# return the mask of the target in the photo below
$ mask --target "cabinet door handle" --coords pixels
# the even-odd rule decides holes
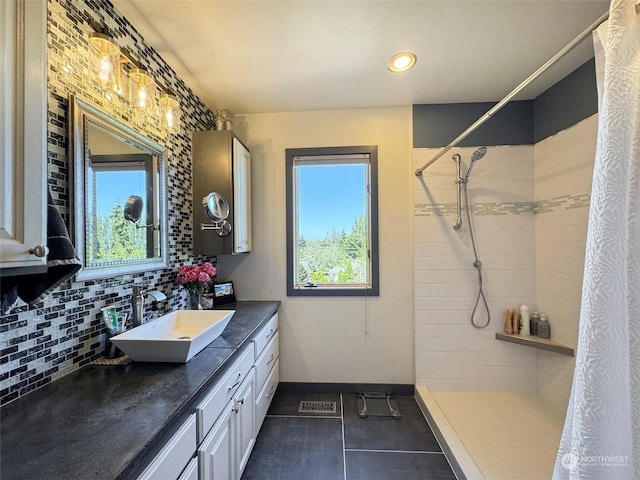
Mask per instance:
[[[44,257],[48,255],[49,251],[48,247],[45,246],[40,244],[29,250],[29,253],[35,255],[35,256],[40,258]]]
[[[233,412],[237,414],[239,412],[240,406],[244,404],[244,397],[243,399],[237,400],[236,401],[235,405],[232,409]]]
[[[232,390],[235,387],[240,383],[242,374],[240,373],[239,372],[236,382],[234,384],[228,387],[228,391]]]
[[[275,390],[275,386],[273,383],[270,389],[270,391],[266,397],[267,398],[271,397],[273,394]]]
[[[274,332],[273,328],[272,327],[268,333],[267,333],[266,337],[267,339],[271,337],[272,336]]]
[[[270,359],[270,360],[266,362],[266,366],[267,365],[271,364],[274,360],[274,354],[271,354]]]

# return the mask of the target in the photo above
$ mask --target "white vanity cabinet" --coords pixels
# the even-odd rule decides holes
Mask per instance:
[[[239,358],[230,370],[217,385],[213,387],[198,409],[199,424],[199,436],[204,435],[203,440],[198,449],[200,480],[239,480],[247,464],[257,436],[278,383],[279,378],[278,345],[278,316],[276,312],[254,336],[253,341],[245,347]],[[230,389],[246,370],[244,377],[237,389]],[[221,396],[223,391],[232,396],[222,405]],[[210,423],[215,415],[215,424]]]
[[[254,350],[251,344],[246,346],[238,359],[224,376],[222,380],[215,385],[197,408],[199,430],[198,437],[203,439],[198,448],[200,480],[232,480],[240,478],[255,442],[255,419],[254,415],[255,385]]]
[[[138,478],[138,480],[173,480],[179,477],[194,455],[196,448],[196,414],[191,414],[185,421]]]
[[[279,382],[279,344],[278,321],[278,314],[276,313],[271,318],[260,330],[254,339],[255,352],[256,384],[255,415],[255,429],[257,433],[261,427]]]
[[[179,480],[198,480],[198,460],[195,456],[189,463],[178,479]]]
[[[171,438],[138,479],[171,480],[239,480],[247,464],[261,426],[279,381],[279,350],[278,315],[276,312],[242,348],[239,354],[220,379],[208,391],[195,410]]]
[[[46,269],[47,147],[46,109],[47,105],[46,82],[46,60],[47,4],[45,0],[23,1],[0,1],[0,56],[3,60],[6,74],[0,84],[0,181],[0,267],[3,275],[12,274],[32,273]]]
[[[235,397],[235,406],[233,410],[232,429],[234,440],[234,476],[231,478],[240,479],[248,461],[254,445],[256,437],[258,432],[255,429],[255,368],[252,367],[251,371],[239,389]]]

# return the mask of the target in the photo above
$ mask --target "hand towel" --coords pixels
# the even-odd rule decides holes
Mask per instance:
[[[2,279],[2,296],[1,300],[2,313],[6,313],[15,305],[18,297],[28,304],[33,304],[42,300],[56,288],[70,278],[82,267],[82,263],[77,257],[65,224],[53,201],[51,194],[48,191],[47,216],[47,245],[48,249],[47,260],[47,271],[39,274],[13,276]]]

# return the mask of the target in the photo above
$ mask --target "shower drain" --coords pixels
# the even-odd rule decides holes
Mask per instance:
[[[298,409],[298,413],[313,413],[336,414],[336,402],[326,401],[300,401]]]

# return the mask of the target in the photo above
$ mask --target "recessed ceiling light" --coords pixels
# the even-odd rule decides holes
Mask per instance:
[[[388,69],[393,72],[403,72],[408,70],[414,66],[416,62],[417,58],[415,54],[411,52],[401,52],[392,56],[390,60],[388,65]]]

